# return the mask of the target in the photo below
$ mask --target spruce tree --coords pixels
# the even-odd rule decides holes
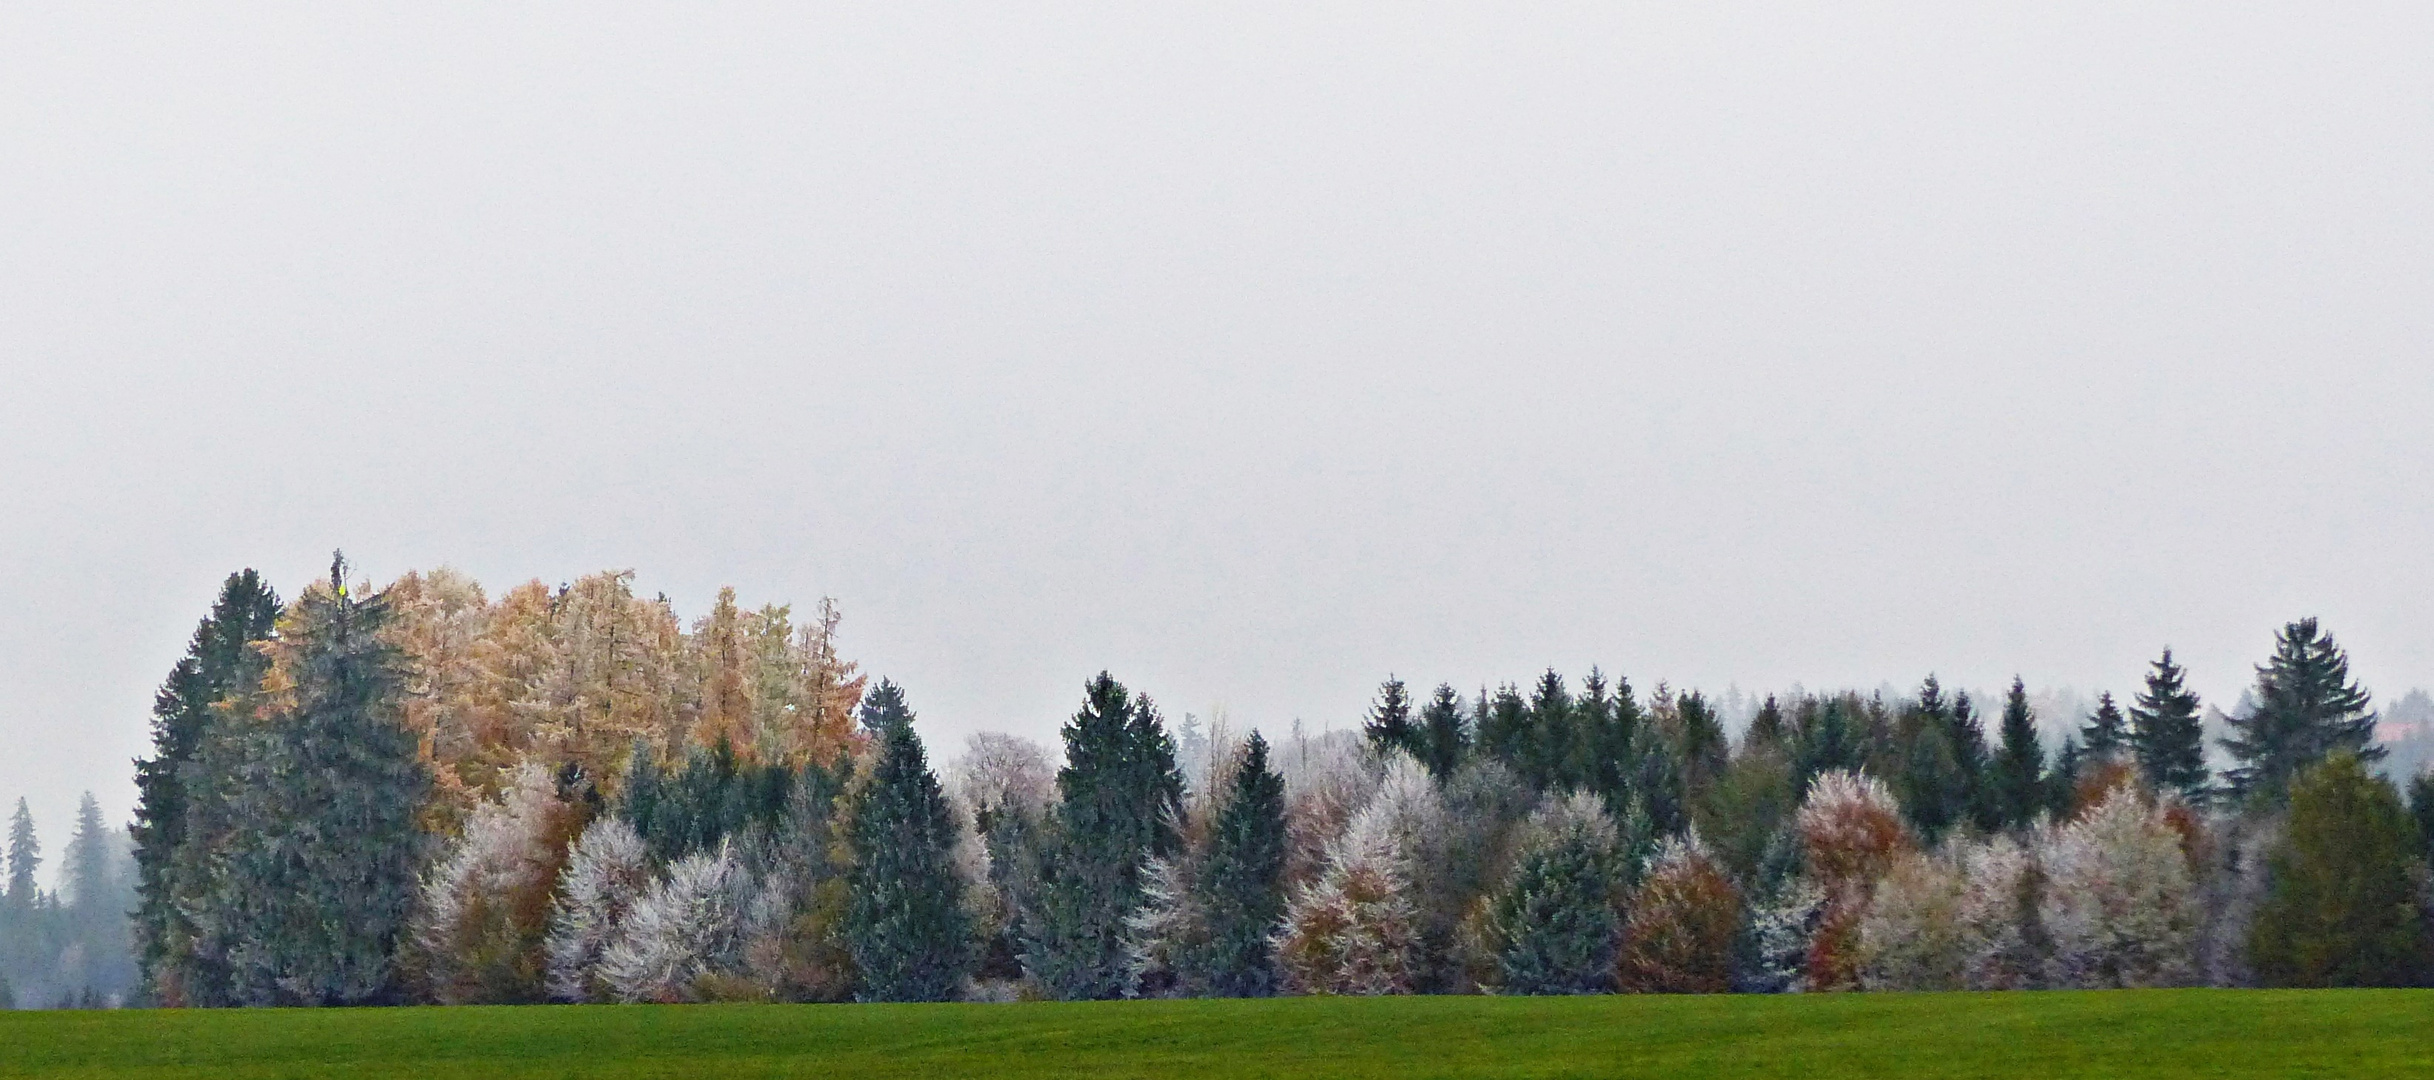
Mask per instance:
[[[1491,915],[1501,941],[1498,957],[1505,992],[1534,995],[1594,993],[1613,990],[1622,923],[1617,900],[1624,886],[1624,853],[1619,831],[1595,799],[1583,792],[1551,803],[1532,818],[1531,833],[1504,887],[1492,901]]]
[[[1527,759],[1531,740],[1531,714],[1528,702],[1514,685],[1508,683],[1498,688],[1492,697],[1482,688],[1475,728],[1479,751],[1508,766],[1526,779],[1530,776]]]
[[[1539,789],[1553,789],[1566,785],[1570,766],[1577,758],[1576,748],[1578,744],[1572,699],[1560,674],[1551,668],[1542,674],[1530,696],[1525,740],[1521,756],[1522,772]]]
[[[281,625],[275,670],[285,684],[242,773],[230,812],[239,829],[211,898],[212,918],[228,948],[234,998],[244,1004],[362,1004],[395,999],[394,955],[416,897],[425,843],[416,821],[431,786],[413,734],[401,725],[402,655],[380,634],[390,614],[384,596],[348,587],[344,560],[336,558],[327,583],[306,591]]]
[[[137,901],[131,922],[145,983],[153,998],[165,1004],[189,1004],[198,995],[212,997],[192,950],[195,929],[181,908],[198,900],[208,884],[204,877],[229,776],[215,774],[202,754],[214,731],[226,721],[222,703],[251,696],[267,663],[253,644],[272,636],[281,605],[276,595],[254,570],[246,569],[226,578],[208,616],[197,626],[186,652],[156,694],[152,719],[153,756],[135,762],[138,797],[134,823]]]
[[[1086,686],[1084,706],[1063,729],[1067,761],[1056,777],[1061,799],[1056,811],[1053,856],[1044,861],[1040,908],[1024,958],[1025,966],[1051,994],[1068,1000],[1121,997],[1130,986],[1130,972],[1122,944],[1126,920],[1142,903],[1146,859],[1173,854],[1178,841],[1173,827],[1180,818],[1181,779],[1157,713],[1145,697],[1137,705],[1128,691],[1104,671]]]
[[[26,800],[21,797],[17,800],[10,824],[7,858],[8,883],[4,901],[12,908],[21,912],[33,909],[39,898],[36,875],[41,861],[41,848],[33,819]]]
[[[2417,827],[2424,845],[2419,856],[2434,862],[2434,772],[2420,772],[2410,780],[2408,790],[2410,814]]]
[[[1915,702],[1903,708],[1895,728],[1899,763],[1891,785],[1907,818],[1922,835],[1933,841],[1969,815],[1969,779],[1962,772],[1951,745],[1951,703],[1945,699],[1938,678],[1931,673],[1923,680]]]
[[[1271,958],[1271,937],[1285,908],[1282,879],[1286,853],[1284,787],[1282,779],[1270,766],[1268,744],[1255,730],[1240,752],[1209,836],[1207,858],[1196,884],[1208,925],[1207,955],[1199,960],[1200,980],[1213,995],[1228,997],[1266,996],[1276,991],[1275,970]]]
[[[1994,765],[1993,790],[2003,827],[2022,828],[2033,820],[2046,801],[2043,772],[2044,755],[2022,680],[2016,676],[2008,695],[2000,726],[2000,745]]]
[[[1469,736],[1458,693],[1448,684],[1440,684],[1431,699],[1421,710],[1420,729],[1420,760],[1437,783],[1443,784],[1460,765],[1468,750]]]
[[[1421,748],[1406,687],[1402,680],[1391,676],[1381,686],[1379,694],[1364,724],[1364,736],[1371,749],[1380,756],[1397,751],[1420,757]]]
[[[2185,686],[2185,670],[2175,663],[2168,646],[2145,679],[2145,689],[2136,697],[2131,712],[2130,743],[2145,779],[2159,790],[2174,791],[2189,799],[2202,799],[2208,791],[2210,775],[2205,762],[2199,697]]]
[[[2268,986],[2418,986],[2428,972],[2428,944],[2413,873],[2424,846],[2416,826],[2389,782],[2369,773],[2355,754],[2345,749],[2302,771],[2291,784],[2289,820],[2283,841],[2270,856],[2270,893],[2251,926],[2251,959],[2261,980]]]
[[[1967,692],[1958,692],[1954,696],[1947,733],[1956,766],[1966,785],[1965,804],[1970,808],[1970,815],[1981,829],[1991,831],[2001,826],[1992,794],[1988,765],[1989,757],[1983,726]]]
[[[2288,623],[2277,636],[2274,657],[2257,668],[2256,710],[2230,719],[2235,734],[2222,742],[2238,764],[2226,774],[2231,790],[2239,797],[2277,801],[2286,795],[2292,776],[2337,751],[2348,751],[2368,763],[2380,760],[2386,751],[2373,743],[2375,715],[2368,710],[2369,694],[2349,679],[2348,657],[2329,634],[2320,632],[2315,618]]]
[[[2080,727],[2079,742],[2084,759],[2109,762],[2131,752],[2131,732],[2122,713],[2110,692],[2100,694],[2098,707]]]
[[[952,863],[957,827],[938,780],[929,768],[900,687],[883,679],[862,703],[861,721],[878,738],[877,763],[852,818],[850,840],[854,860],[845,931],[861,980],[861,1001],[942,1001],[954,999],[972,965],[973,928],[963,906],[963,884]]]

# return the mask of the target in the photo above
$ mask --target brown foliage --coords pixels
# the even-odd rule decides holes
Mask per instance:
[[[1733,943],[1740,921],[1741,895],[1723,866],[1695,843],[1671,845],[1659,858],[1633,899],[1618,965],[1619,985],[1624,992],[1657,993],[1721,993],[1729,991]]]

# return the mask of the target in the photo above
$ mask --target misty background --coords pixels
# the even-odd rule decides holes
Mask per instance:
[[[258,566],[290,597],[341,547],[371,579],[451,564],[492,589],[624,567],[691,621],[727,583],[749,604],[838,598],[845,654],[904,684],[939,759],[979,729],[1049,740],[1101,667],[1181,713],[1265,726],[1350,727],[1386,675],[1465,688],[1602,664],[1641,688],[1911,687],[1924,674],[1991,694],[2017,673],[2056,700],[2128,693],[2167,643],[2211,704],[2230,708],[2285,620],[2321,615],[2382,704],[2434,679],[2430,599],[2434,114],[2434,10],[2420,5],[1828,5],[232,5],[24,4],[0,8],[0,557],[0,798],[27,795],[54,856],[84,788],[124,822],[152,695],[228,571]]]

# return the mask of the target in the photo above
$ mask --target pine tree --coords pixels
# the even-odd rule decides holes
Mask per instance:
[[[2107,762],[2131,751],[2131,732],[2111,693],[2100,693],[2098,708],[2081,726],[2079,734],[2080,746],[2085,759]]]
[[[1421,752],[1419,733],[1413,722],[1411,705],[1405,684],[1398,678],[1391,677],[1381,686],[1379,695],[1364,725],[1364,736],[1372,750],[1381,755],[1400,751],[1418,757]]]
[[[380,633],[389,612],[383,597],[348,587],[343,558],[333,560],[330,580],[307,591],[282,623],[269,680],[278,705],[263,727],[259,753],[245,763],[231,812],[241,827],[210,900],[210,916],[227,945],[235,999],[248,1004],[343,1004],[391,1000],[395,995],[393,956],[416,898],[424,841],[415,821],[431,786],[414,738],[402,725],[400,654]]]
[[[1903,709],[1896,726],[1898,766],[1891,777],[1905,816],[1924,837],[1934,840],[1969,815],[1969,780],[1956,759],[1951,742],[1951,704],[1944,698],[1938,678],[1931,673],[1923,680],[1916,701]]]
[[[1208,952],[1196,965],[1210,993],[1228,997],[1266,996],[1276,990],[1270,936],[1285,908],[1282,878],[1286,853],[1284,782],[1269,765],[1269,749],[1264,737],[1254,730],[1242,748],[1211,830],[1206,861],[1196,883],[1208,925]]]
[[[2046,801],[2043,778],[2044,756],[2022,680],[2016,676],[2008,695],[2000,727],[2000,746],[1994,766],[1993,790],[2002,826],[2009,828],[2028,826]]]
[[[2411,778],[2408,788],[2410,814],[2424,843],[2419,856],[2434,862],[2434,772],[2422,772]]]
[[[2418,829],[2390,783],[2369,773],[2356,755],[2342,749],[2296,776],[2290,788],[2290,816],[2284,840],[2270,858],[2272,888],[2251,929],[2251,958],[2262,981],[2273,986],[2418,986],[2428,971],[2428,944],[2412,870],[2424,847]]]
[[[862,703],[862,724],[880,737],[878,763],[851,822],[851,843],[854,859],[846,934],[863,981],[859,997],[866,1001],[942,1001],[954,998],[973,961],[973,929],[962,905],[963,885],[952,862],[957,828],[941,786],[929,768],[900,687],[883,679]]]
[[[2239,764],[2226,774],[2233,793],[2243,798],[2282,799],[2296,773],[2338,751],[2349,751],[2368,764],[2381,759],[2386,751],[2373,743],[2375,715],[2368,710],[2369,694],[2349,679],[2349,660],[2329,633],[2320,633],[2316,619],[2288,623],[2277,636],[2275,655],[2257,669],[2256,708],[2251,714],[2230,718],[2235,734],[2222,742]]]
[[[1458,694],[1450,684],[1440,684],[1421,712],[1419,757],[1433,779],[1442,784],[1452,776],[1468,753],[1469,735]]]
[[[2185,688],[2185,670],[2175,663],[2168,646],[2146,677],[2145,689],[2137,696],[2130,713],[2132,720],[2130,739],[2133,751],[2147,781],[2160,790],[2174,791],[2189,799],[2201,799],[2208,792],[2210,775],[2205,763],[2199,696]]]
[[[33,909],[40,897],[35,877],[41,861],[41,849],[34,822],[26,800],[20,797],[11,818],[7,856],[8,883],[5,901],[10,907],[22,911]]]
[[[1025,966],[1051,994],[1070,1000],[1121,997],[1129,987],[1129,967],[1123,946],[1125,923],[1142,902],[1146,860],[1175,854],[1182,784],[1164,728],[1146,697],[1137,703],[1123,686],[1104,671],[1087,685],[1084,706],[1063,729],[1067,761],[1056,777],[1061,798],[1056,814],[1054,855],[1046,861],[1040,907],[1024,959]]]
[[[209,615],[196,628],[187,651],[156,694],[152,723],[154,756],[136,762],[137,804],[134,827],[138,898],[132,924],[147,988],[163,1004],[196,1003],[216,997],[216,989],[195,983],[216,981],[198,970],[192,946],[196,929],[180,908],[198,901],[207,884],[204,878],[228,777],[214,774],[203,754],[213,732],[225,722],[221,703],[252,695],[267,662],[252,645],[271,636],[280,610],[279,598],[250,568],[227,577]]]

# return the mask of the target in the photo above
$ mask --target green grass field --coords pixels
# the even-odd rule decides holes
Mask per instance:
[[[2434,991],[2249,992],[2199,991],[2100,993],[1691,997],[1307,999],[1010,1005],[601,1007],[0,1013],[0,1074],[71,1077],[706,1077],[1213,1077],[2001,1077],[2434,1076]]]

